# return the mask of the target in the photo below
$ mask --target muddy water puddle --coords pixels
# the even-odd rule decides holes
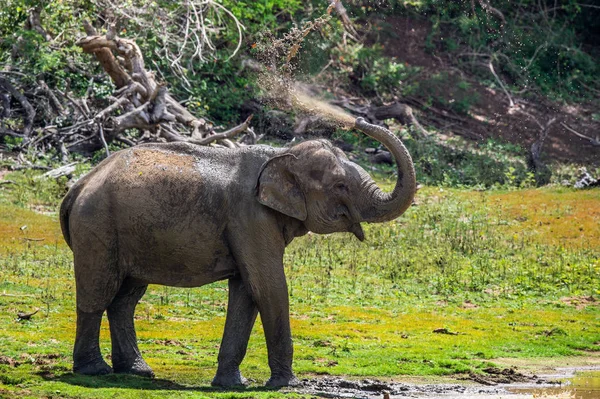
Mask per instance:
[[[548,376],[547,378],[554,378],[562,382],[560,386],[544,387],[512,387],[508,388],[509,391],[518,394],[527,394],[534,398],[558,398],[581,399],[600,399],[600,368],[584,370],[568,369],[558,370],[562,374],[555,376]],[[570,376],[565,379],[565,374]]]
[[[566,399],[600,399],[600,367],[585,369],[557,369],[557,374],[540,377],[533,376],[528,383],[487,385],[454,383],[438,384],[415,384],[366,379],[362,380],[350,380],[334,377],[326,377],[303,380],[300,388],[296,389],[297,392],[323,398],[374,399],[416,398],[467,399],[532,399],[536,398],[545,399],[555,398]]]

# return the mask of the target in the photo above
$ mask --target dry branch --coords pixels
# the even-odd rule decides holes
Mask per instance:
[[[534,172],[537,184],[540,185],[544,185],[549,183],[551,175],[551,170],[542,162],[542,152],[543,146],[549,134],[551,126],[556,122],[557,118],[552,118],[544,124],[530,114],[523,111],[519,111],[533,119],[540,129],[538,139],[531,145],[527,160],[529,168]]]
[[[331,2],[335,5],[334,6],[336,12],[340,17],[342,21],[344,27],[347,32],[357,37],[357,33],[352,22],[349,17],[346,9],[343,4],[341,0],[335,0]]]
[[[590,143],[595,146],[600,146],[600,136],[595,137],[597,138],[590,137],[581,133],[578,132],[566,124],[561,122],[560,124],[568,131],[572,133],[581,138],[589,140]]]
[[[212,124],[201,118],[196,117],[170,95],[166,85],[156,82],[154,73],[147,71],[141,51],[133,39],[119,38],[112,26],[106,35],[98,35],[91,25],[87,24],[86,29],[88,35],[77,42],[84,52],[94,55],[116,86],[115,95],[112,104],[97,113],[93,119],[97,122],[105,123],[110,134],[105,137],[99,124],[98,132],[105,148],[104,142],[120,136],[120,141],[125,143],[121,133],[129,129],[154,132],[168,141],[182,141],[205,145],[215,142],[225,146],[234,145],[227,139],[245,131],[248,126],[249,120],[238,126],[225,132],[219,133],[214,132]],[[122,115],[112,116],[119,108],[125,111]]]
[[[76,170],[76,166],[79,162],[73,162],[66,165],[61,166],[55,169],[49,171],[40,176],[43,176],[41,177],[57,178],[70,175]]]
[[[393,118],[397,120],[401,123],[408,126],[413,126],[418,133],[412,133],[416,135],[415,139],[421,139],[428,136],[429,132],[425,129],[423,127],[415,117],[411,107],[405,104],[395,102],[391,104],[372,108],[371,111],[372,115],[379,120],[389,119]]]
[[[17,315],[18,320],[30,320],[32,316],[33,316],[39,312],[39,309],[37,309],[32,312],[27,312],[29,313],[23,312],[18,312]]]
[[[501,21],[502,22],[502,26],[506,25],[506,19],[504,15],[501,11],[494,7],[489,3],[489,0],[479,0],[479,2],[482,8],[488,13],[496,15]]]
[[[24,120],[24,125],[22,133],[26,140],[28,140],[31,134],[33,127],[34,120],[36,113],[33,107],[25,96],[18,90],[6,79],[0,76],[0,90],[4,90],[5,92],[9,94],[13,97],[20,103],[23,108],[25,113]]]

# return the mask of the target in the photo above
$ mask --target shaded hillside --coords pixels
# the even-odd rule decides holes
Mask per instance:
[[[511,96],[514,103],[512,107],[506,94],[493,80],[493,75],[488,70],[476,75],[461,65],[452,53],[435,48],[427,50],[427,41],[432,29],[430,22],[416,16],[408,17],[389,16],[372,22],[379,33],[370,39],[372,43],[380,42],[385,55],[412,66],[421,68],[417,81],[424,90],[416,90],[405,98],[406,102],[420,109],[422,118],[443,133],[460,135],[473,140],[480,141],[490,138],[530,147],[539,137],[541,124],[545,124],[553,118],[558,119],[550,128],[547,140],[546,149],[549,158],[556,161],[600,164],[600,143],[595,143],[572,132],[568,128],[597,140],[600,133],[600,110],[598,101],[588,100],[571,104],[540,95],[526,97],[516,94]],[[468,104],[466,112],[459,112],[451,106],[458,101]],[[490,75],[482,79],[486,72]],[[524,111],[518,113],[515,108]]]

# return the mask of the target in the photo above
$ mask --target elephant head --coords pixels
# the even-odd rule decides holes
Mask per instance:
[[[360,240],[364,240],[364,234],[360,222],[382,222],[392,220],[403,214],[411,204],[416,190],[415,173],[411,157],[404,145],[394,134],[385,128],[367,123],[362,117],[355,120],[355,127],[374,139],[382,143],[394,156],[398,171],[398,177],[394,190],[390,193],[383,192],[363,168],[349,160],[343,152],[324,139],[303,142],[272,158],[264,164],[258,179],[257,194],[259,202],[284,214],[303,221],[307,229],[316,233],[351,232]]]

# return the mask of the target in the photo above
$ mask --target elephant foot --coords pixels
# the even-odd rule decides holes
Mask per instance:
[[[218,371],[211,383],[212,386],[229,388],[236,387],[246,387],[250,384],[247,379],[243,377],[239,370],[234,371],[224,372]]]
[[[278,375],[272,375],[265,385],[267,387],[273,388],[277,388],[289,386],[292,387],[299,386],[300,382],[296,376],[292,374],[284,376]]]
[[[85,362],[78,361],[74,363],[73,368],[73,372],[78,374],[94,376],[110,374],[112,371],[111,367],[101,358]]]
[[[152,378],[155,376],[153,371],[140,356],[131,362],[114,362],[113,364],[115,373],[129,374],[136,375],[143,377]]]

